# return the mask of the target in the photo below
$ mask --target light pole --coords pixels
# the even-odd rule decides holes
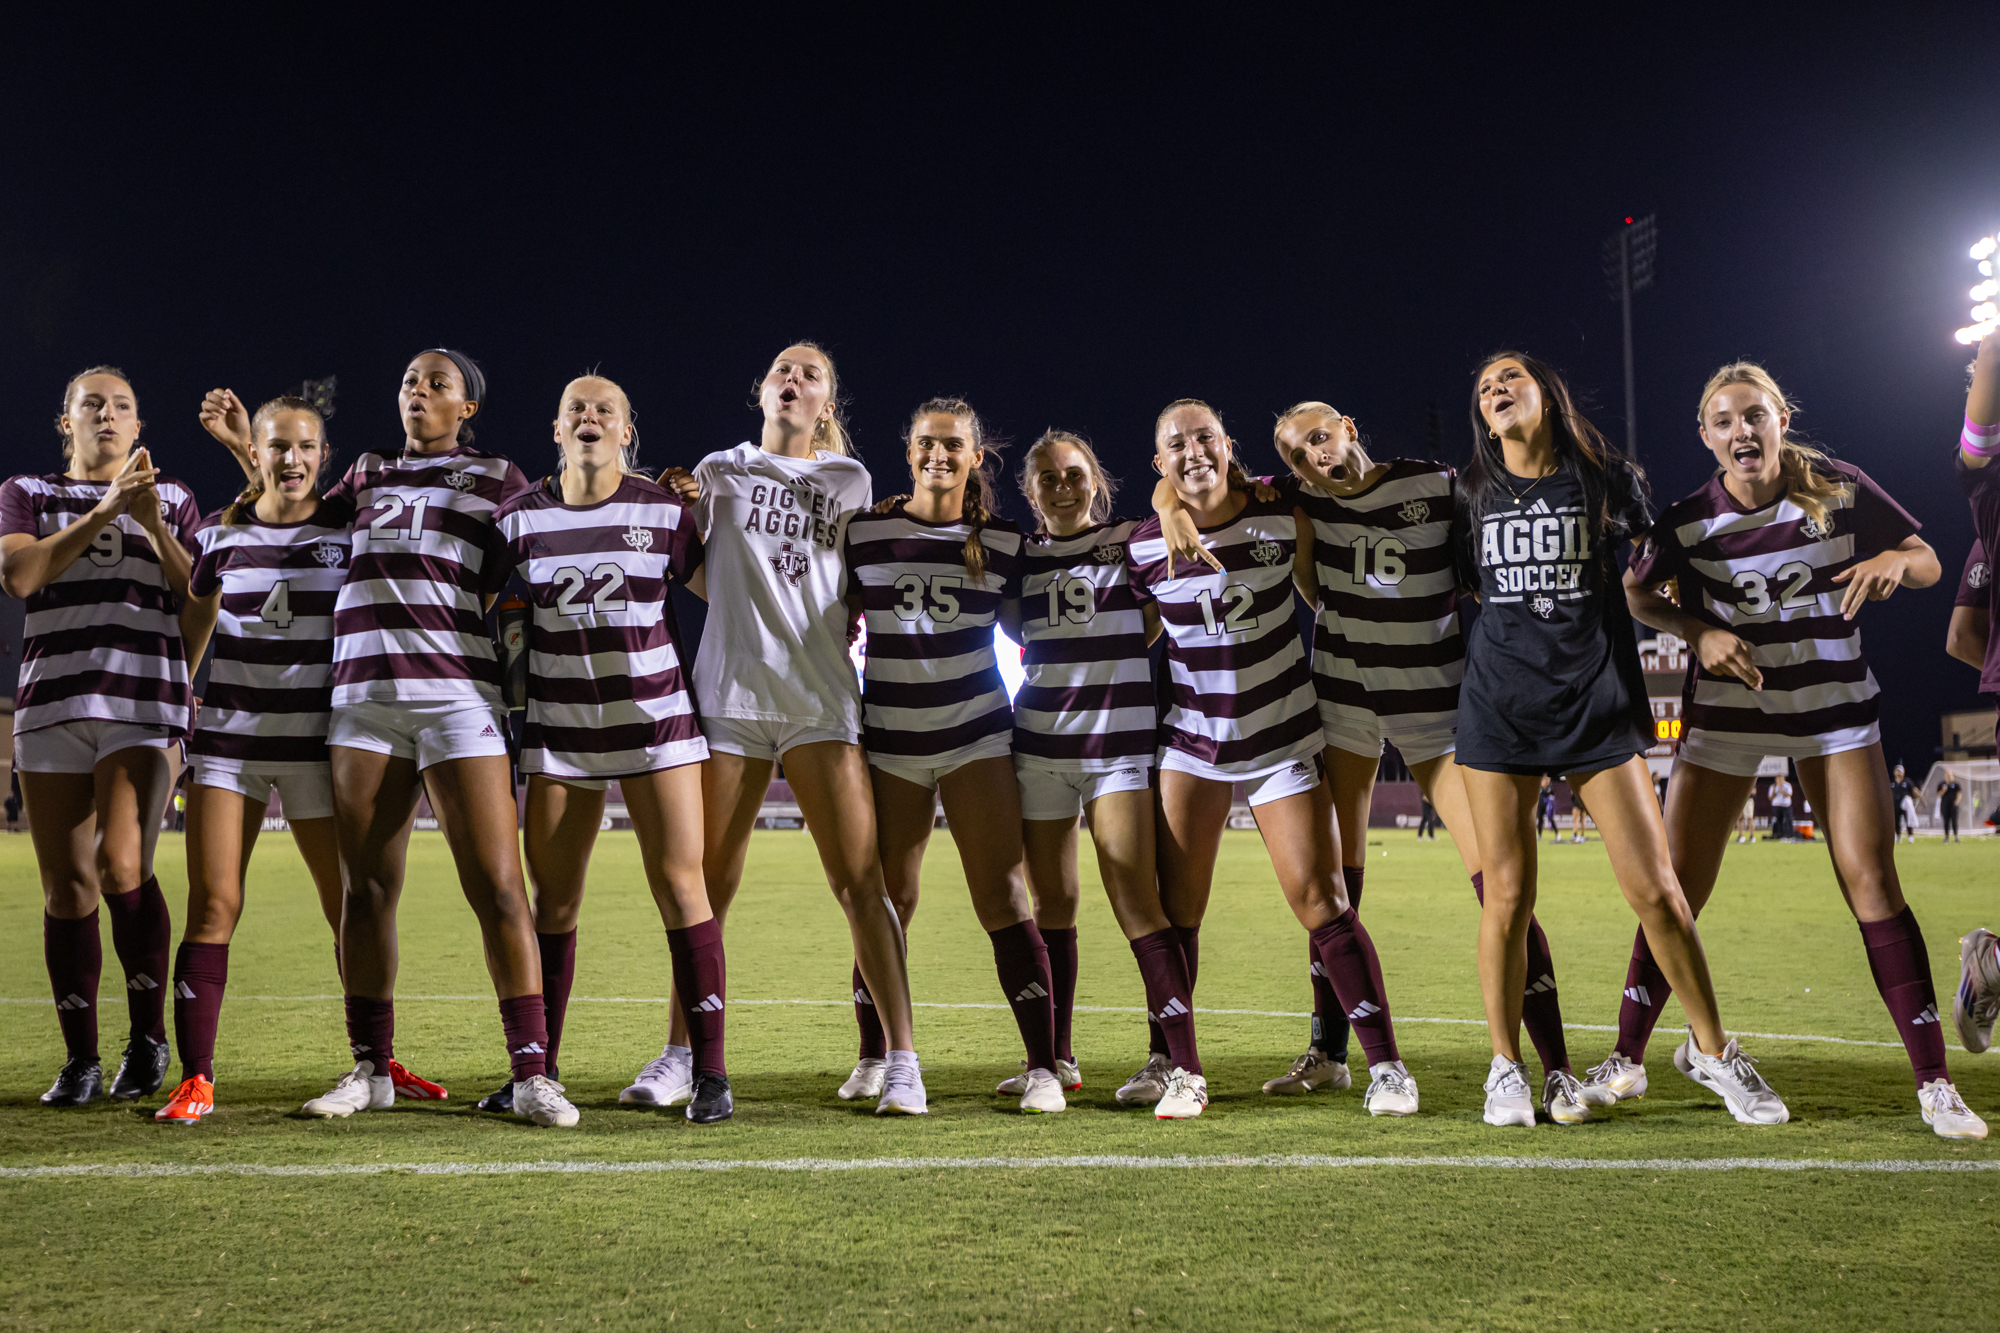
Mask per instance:
[[[1620,303],[1621,309],[1628,454],[1637,455],[1636,412],[1636,388],[1631,311],[1633,294],[1652,285],[1656,250],[1655,214],[1637,218],[1627,217],[1622,228],[1604,241],[1602,252],[1604,271],[1611,299]]]

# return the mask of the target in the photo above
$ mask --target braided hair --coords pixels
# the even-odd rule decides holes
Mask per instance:
[[[916,425],[924,416],[934,414],[953,416],[966,424],[972,447],[985,455],[979,464],[969,469],[963,500],[963,516],[969,527],[964,546],[963,559],[968,576],[976,581],[983,579],[986,563],[986,552],[981,539],[982,529],[996,510],[998,493],[996,470],[999,442],[991,438],[985,425],[973,407],[962,398],[939,396],[927,400],[914,410],[905,436],[906,445],[914,440]]]

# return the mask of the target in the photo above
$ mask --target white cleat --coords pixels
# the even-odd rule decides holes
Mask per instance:
[[[1209,1103],[1205,1077],[1177,1067],[1171,1071],[1163,1095],[1155,1107],[1155,1118],[1163,1120],[1182,1120],[1198,1117]]]
[[[1582,1086],[1582,1099],[1586,1105],[1594,1107],[1609,1107],[1623,1100],[1644,1098],[1649,1088],[1648,1077],[1643,1064],[1633,1062],[1614,1050],[1601,1064],[1588,1070]]]
[[[1371,1081],[1363,1099],[1365,1108],[1371,1116],[1412,1116],[1419,1111],[1418,1085],[1400,1060],[1370,1065],[1369,1072]]]
[[[1532,1127],[1537,1123],[1525,1064],[1508,1060],[1504,1055],[1495,1054],[1489,1066],[1489,1076],[1484,1085],[1485,1103],[1482,1118],[1486,1124],[1498,1127],[1513,1126]]]
[[[1923,1118],[1939,1137],[1948,1139],[1977,1140],[1986,1138],[1988,1131],[1985,1122],[1967,1106],[1952,1083],[1944,1079],[1936,1079],[1920,1088],[1918,1096]]]
[[[843,1101],[883,1097],[885,1085],[886,1061],[876,1058],[862,1058],[849,1077],[836,1092]]]
[[[345,1118],[356,1112],[387,1109],[395,1102],[394,1082],[388,1075],[376,1076],[372,1062],[364,1060],[357,1063],[327,1094],[307,1101],[302,1108],[305,1114],[321,1118]]]
[[[1316,1047],[1309,1047],[1306,1052],[1296,1059],[1286,1074],[1264,1083],[1263,1093],[1275,1095],[1296,1095],[1320,1090],[1339,1091],[1349,1089],[1353,1082],[1347,1064],[1334,1061]]]
[[[1020,1072],[1001,1081],[995,1088],[996,1095],[1005,1095],[1020,1096],[1027,1091],[1028,1062],[1024,1059],[1020,1063]]]
[[[884,1067],[877,1076],[881,1090],[875,1111],[876,1115],[924,1115],[928,1113],[927,1095],[916,1060]]]
[[[1543,1089],[1543,1106],[1552,1121],[1559,1124],[1574,1124],[1586,1122],[1594,1118],[1592,1107],[1583,1097],[1584,1086],[1569,1070],[1556,1070],[1546,1077]]]
[[[1079,1091],[1084,1085],[1079,1063],[1073,1059],[1066,1059],[1058,1057],[1056,1063],[1055,1074],[1065,1093]]]
[[[658,1107],[676,1106],[692,1100],[693,1092],[692,1049],[669,1046],[663,1049],[662,1054],[644,1066],[633,1083],[619,1093],[619,1102],[625,1104]]]
[[[579,1122],[580,1114],[577,1108],[566,1099],[564,1086],[545,1075],[536,1075],[528,1079],[516,1081],[513,1086],[513,1108],[515,1114],[541,1127],[575,1127]]]
[[[1673,1060],[1677,1069],[1693,1081],[1722,1096],[1732,1116],[1740,1123],[1748,1125],[1775,1125],[1789,1122],[1789,1110],[1756,1069],[1754,1060],[1741,1052],[1736,1040],[1732,1038],[1719,1055],[1711,1056],[1700,1052],[1690,1029],[1688,1039],[1675,1053]]]
[[[1020,1100],[1020,1109],[1023,1114],[1050,1114],[1063,1112],[1067,1105],[1058,1079],[1052,1071],[1037,1067],[1027,1071],[1023,1093]]]
[[[1114,1099],[1122,1105],[1154,1105],[1164,1096],[1171,1069],[1166,1056],[1152,1053],[1145,1064],[1114,1092]]]
[[[1983,928],[1976,928],[1961,938],[1961,979],[1953,1002],[1953,1017],[1964,1049],[1971,1053],[1981,1053],[1990,1048],[1996,1017],[2000,1017],[2000,957],[1995,957],[2000,941],[1993,933]]]

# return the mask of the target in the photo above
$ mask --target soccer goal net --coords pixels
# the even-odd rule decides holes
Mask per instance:
[[[1986,822],[2000,807],[2000,760],[1953,760],[1934,763],[1916,799],[1919,832],[1937,833],[1942,829],[1942,792],[1953,780],[1959,785],[1958,820],[1959,832],[1969,836],[1994,832]]]

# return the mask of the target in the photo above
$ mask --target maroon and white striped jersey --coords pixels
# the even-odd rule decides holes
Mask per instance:
[[[506,501],[496,521],[506,545],[503,564],[521,572],[533,610],[528,647],[528,699],[520,765],[523,772],[594,779],[627,776],[702,760],[708,752],[688,690],[668,600],[672,582],[684,582],[703,560],[691,513],[677,496],[642,476],[627,476],[611,497],[594,505],[570,506],[546,483]]]
[[[191,591],[197,598],[220,594],[207,689],[189,750],[192,754],[261,765],[325,763],[331,700],[335,605],[348,570],[354,509],[346,500],[323,500],[311,518],[292,524],[266,524],[245,507],[239,523],[223,523],[221,510],[204,520],[198,532]]]
[[[180,599],[168,588],[157,553],[143,530],[128,512],[109,521],[68,569],[26,599],[23,648],[13,728],[16,734],[71,721],[98,719],[161,727],[177,734],[187,733],[190,705],[189,669],[179,628]],[[26,534],[40,540],[60,533],[100,503],[108,484],[51,474],[15,476],[0,485],[0,535]],[[162,476],[154,484],[168,531],[189,550],[201,516],[190,491],[182,482]]]
[[[964,521],[934,525],[908,516],[901,505],[888,513],[855,512],[848,521],[845,537],[849,595],[862,601],[867,633],[863,696],[864,746],[871,753],[910,761],[941,761],[993,735],[1011,733],[1014,719],[995,655],[994,630],[1002,601],[1020,597],[1022,535],[1018,526],[1002,518],[989,518],[979,536],[986,553],[985,573],[976,581],[967,573],[962,552],[971,526]]]
[[[1166,654],[1172,699],[1162,726],[1161,743],[1226,776],[1256,775],[1317,754],[1323,743],[1317,703],[1295,612],[1292,563],[1297,547],[1295,508],[1289,499],[1264,502],[1249,498],[1237,519],[1200,531],[1224,570],[1217,572],[1204,563],[1178,559],[1169,578],[1166,547],[1157,516],[1140,522],[1129,541],[1128,558],[1141,602],[1156,601],[1168,640]]]
[[[1861,742],[1877,722],[1879,688],[1862,654],[1859,622],[1843,620],[1839,610],[1847,588],[1832,579],[1857,563],[1899,545],[1921,526],[1860,469],[1844,462],[1830,461],[1839,492],[1827,502],[1827,522],[1815,522],[1787,493],[1763,508],[1747,509],[1728,494],[1720,475],[1661,514],[1630,567],[1635,580],[1650,587],[1678,578],[1681,608],[1744,639],[1763,675],[1762,691],[1707,672],[1692,653],[1683,709],[1684,727],[1726,735],[1737,744],[1824,736],[1833,748]]]
[[[484,598],[501,590],[507,573],[493,519],[500,505],[530,487],[523,473],[506,458],[461,445],[439,454],[363,454],[328,497],[351,499],[357,508],[349,575],[340,592],[335,615],[333,706],[369,700],[499,700],[498,654],[485,622]]]
[[[1031,536],[1024,546],[1020,612],[1025,679],[1014,700],[1014,751],[1054,767],[1083,772],[1107,772],[1153,761],[1157,740],[1155,697],[1142,607],[1129,573],[1125,550],[1136,524],[1117,520],[1067,537]]]
[[[1418,725],[1450,722],[1456,713],[1466,654],[1457,607],[1457,578],[1450,537],[1455,469],[1441,463],[1404,459],[1392,461],[1381,479],[1360,494],[1333,497],[1286,474],[1277,484],[1314,523],[1314,561],[1321,604],[1315,628],[1312,671],[1323,715],[1368,714]]]

